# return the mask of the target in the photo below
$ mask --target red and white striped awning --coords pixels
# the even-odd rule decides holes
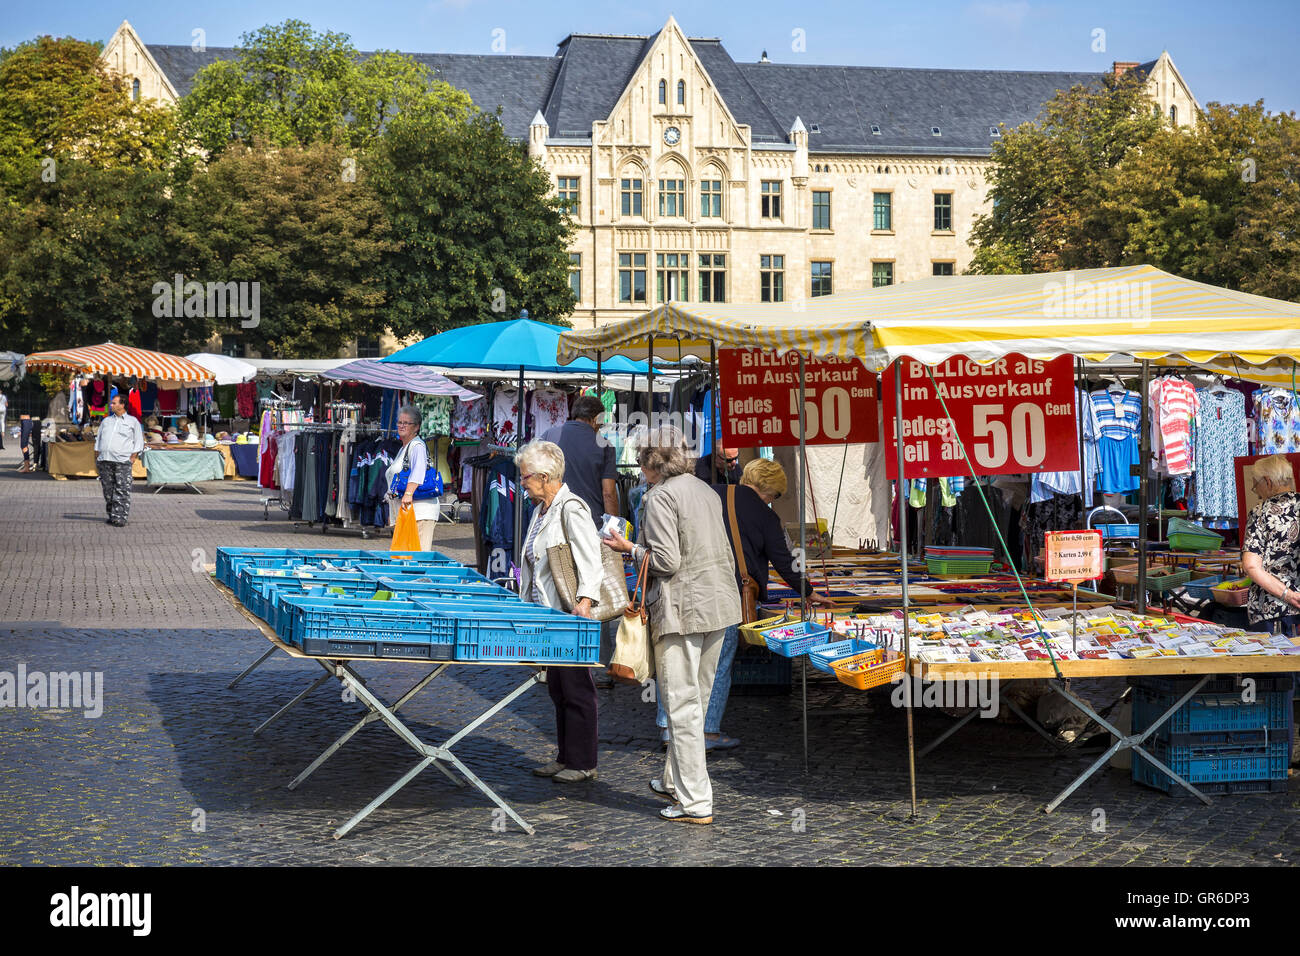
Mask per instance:
[[[150,379],[165,387],[209,385],[215,380],[212,372],[184,357],[119,345],[110,342],[100,345],[35,353],[27,356],[26,366],[29,371],[66,371],[72,373],[99,374]]]

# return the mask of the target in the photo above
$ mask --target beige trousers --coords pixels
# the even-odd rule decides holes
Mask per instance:
[[[712,792],[706,766],[704,718],[726,629],[703,633],[665,635],[655,641],[657,684],[667,719],[670,737],[663,778],[664,787],[672,792],[685,811],[693,815],[702,816],[712,815]]]
[[[428,520],[419,520],[416,522],[421,551],[431,551],[435,528],[437,524],[436,520],[430,519]]]

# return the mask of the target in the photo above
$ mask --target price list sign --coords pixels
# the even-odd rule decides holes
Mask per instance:
[[[1102,536],[1097,530],[1045,532],[1045,580],[1053,582],[1067,582],[1076,583],[1101,578],[1104,572],[1104,556]]]
[[[757,350],[720,348],[718,356],[722,442],[729,447],[790,446],[799,444],[799,358],[797,353],[780,354]],[[840,444],[877,442],[879,438],[877,377],[857,360],[807,359],[804,370],[804,418],[807,430],[806,444]]]
[[[1079,448],[1076,427],[1073,358],[1067,355],[1044,361],[1013,354],[985,365],[957,356],[931,369],[910,359],[902,358],[902,435],[905,478],[948,477],[971,474],[961,452],[963,446],[977,475],[1073,471],[1079,468]],[[892,364],[884,375],[883,414],[887,445],[885,457],[887,478],[895,480],[897,469],[894,368]]]

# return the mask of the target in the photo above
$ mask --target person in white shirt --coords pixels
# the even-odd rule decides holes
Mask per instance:
[[[129,512],[133,464],[144,447],[142,428],[138,420],[126,413],[126,400],[124,394],[118,393],[110,403],[111,414],[100,424],[95,441],[97,468],[105,501],[107,523],[119,527],[125,526]]]
[[[395,522],[399,508],[413,508],[422,551],[431,551],[435,528],[438,518],[438,500],[433,498],[414,499],[413,493],[425,480],[427,470],[430,466],[426,443],[418,436],[422,421],[422,414],[416,406],[408,405],[399,408],[397,424],[398,436],[403,443],[403,449],[394,458],[386,472],[386,481],[390,489],[395,478],[409,466],[410,472],[405,490],[396,498],[390,496],[390,519]]]
[[[2,390],[0,393],[0,450],[4,450],[4,433],[6,426],[7,406],[8,402],[7,397]]]

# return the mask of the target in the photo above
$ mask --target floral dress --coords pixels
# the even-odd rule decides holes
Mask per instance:
[[[1294,492],[1286,492],[1272,497],[1258,504],[1251,512],[1247,520],[1244,550],[1260,556],[1264,569],[1277,577],[1288,588],[1295,590],[1300,586],[1300,495]],[[1248,618],[1251,624],[1290,615],[1293,610],[1255,584],[1251,585],[1247,607]]]
[[[487,424],[486,398],[480,397],[469,401],[457,400],[451,412],[450,420],[451,436],[454,440],[481,440],[485,435]]]

